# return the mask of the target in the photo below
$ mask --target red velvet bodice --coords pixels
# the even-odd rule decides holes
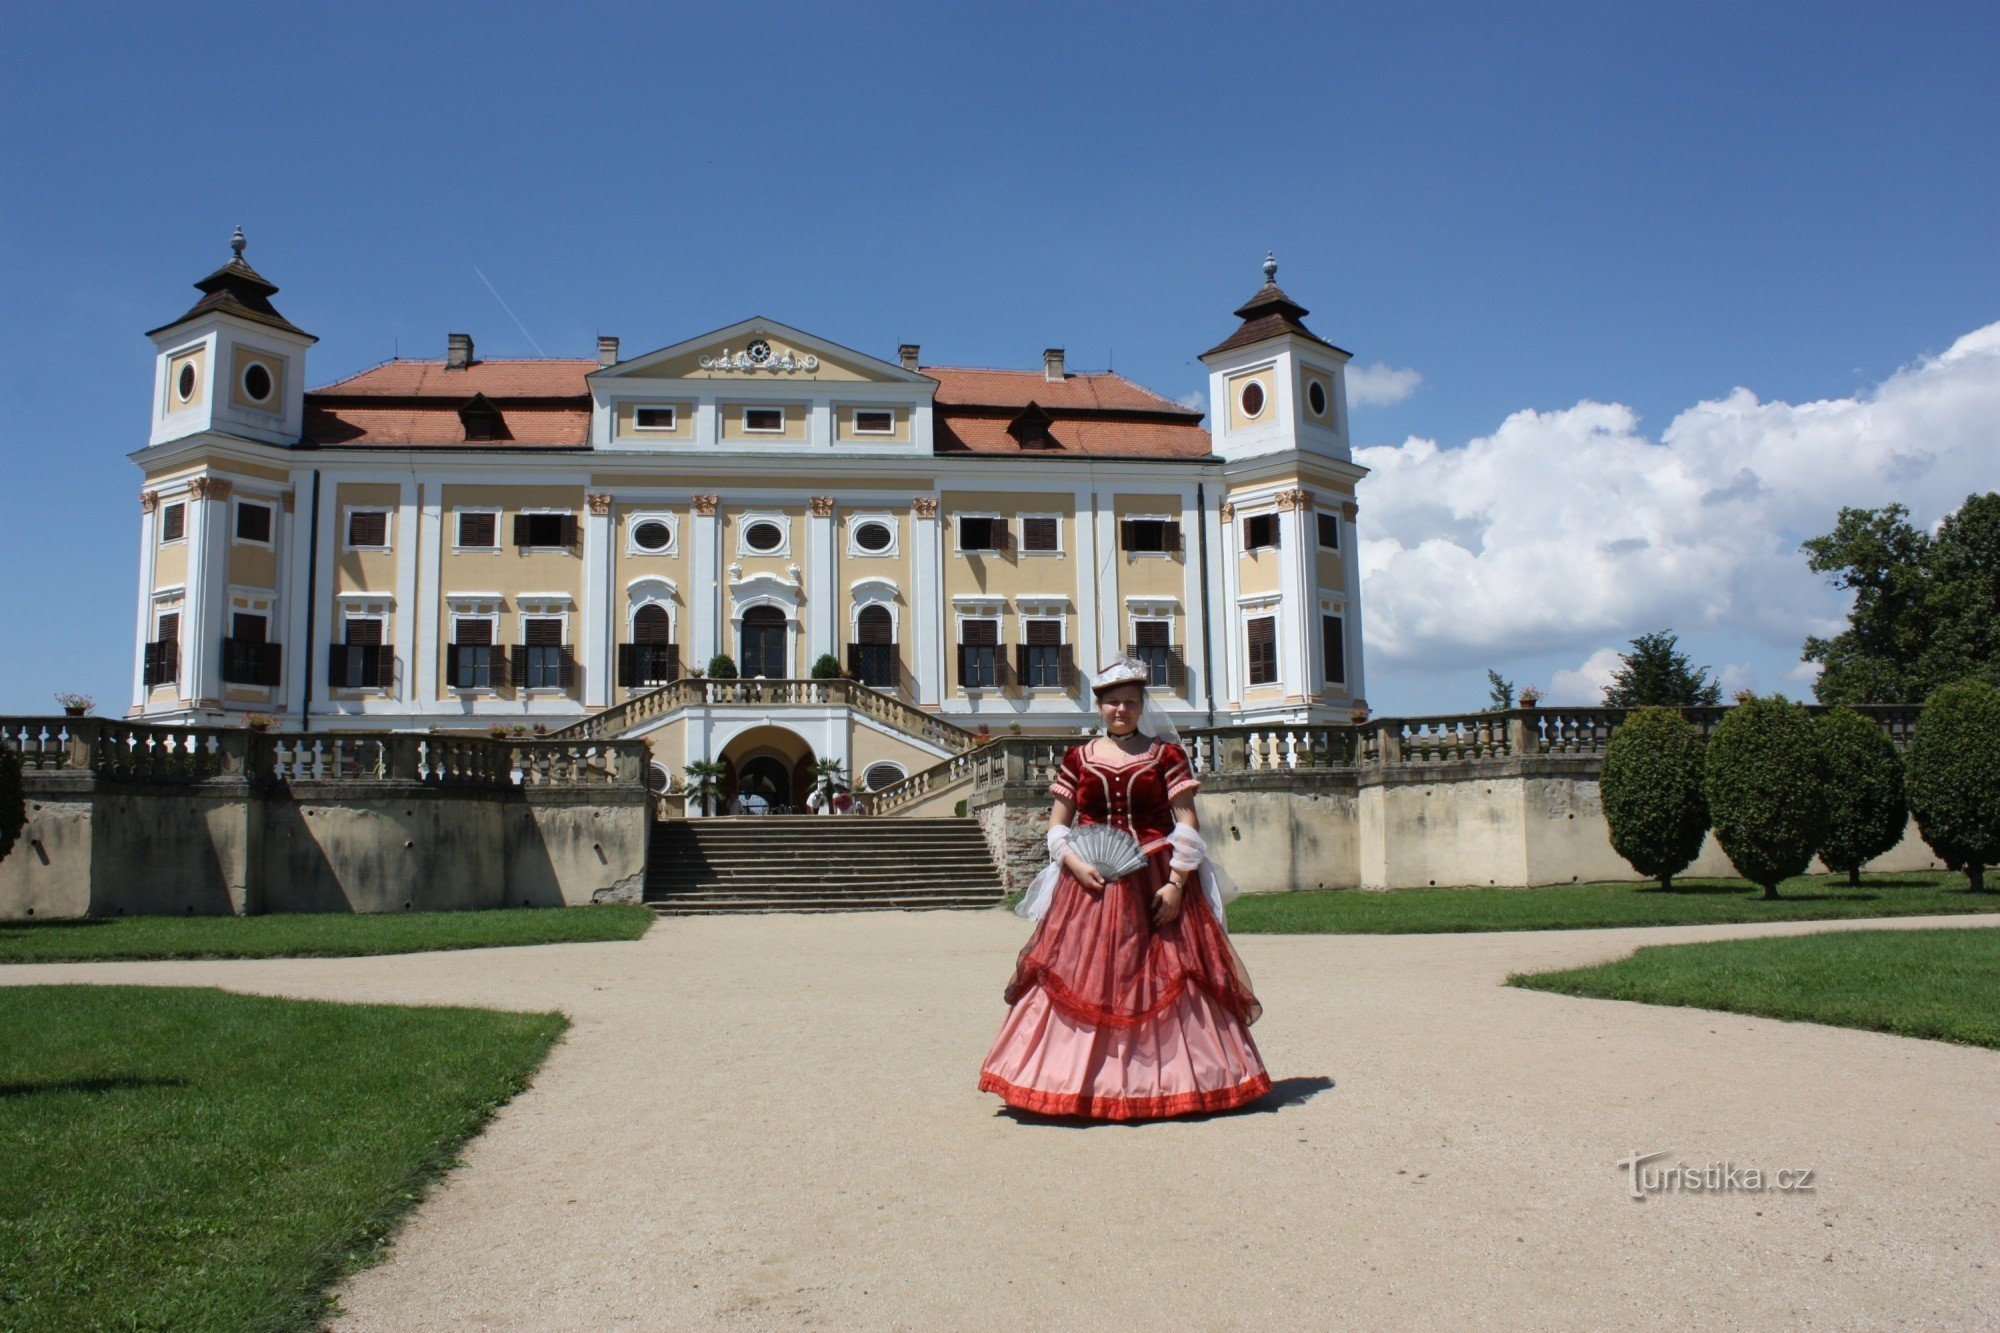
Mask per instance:
[[[1050,792],[1077,807],[1076,824],[1108,823],[1129,831],[1147,848],[1166,837],[1173,827],[1172,799],[1199,786],[1182,747],[1155,741],[1148,750],[1138,755],[1106,757],[1092,753],[1092,744],[1073,746],[1064,756]]]

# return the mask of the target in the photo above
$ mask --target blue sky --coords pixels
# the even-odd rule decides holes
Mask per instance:
[[[286,315],[320,336],[309,378],[319,384],[394,354],[440,356],[447,330],[470,329],[486,356],[535,353],[474,272],[484,271],[546,353],[587,356],[600,331],[642,349],[760,312],[885,356],[907,340],[941,363],[1031,366],[1048,344],[1179,397],[1205,385],[1196,354],[1226,333],[1268,247],[1317,331],[1354,352],[1372,396],[1352,416],[1376,476],[1362,486],[1371,702],[1383,713],[1476,707],[1489,663],[1522,680],[1583,691],[1610,646],[1666,626],[1738,682],[1800,694],[1798,639],[1840,612],[1795,553],[1842,505],[1908,500],[1926,521],[2000,478],[2000,339],[1976,336],[2000,317],[1995,241],[2000,26],[1990,5],[1304,6],[356,6],[10,6],[0,18],[0,256],[10,280],[0,319],[0,563],[14,572],[16,641],[0,669],[0,712],[44,711],[55,688],[86,689],[118,712],[129,691],[138,476],[124,456],[145,438],[152,327],[182,312],[239,222]],[[1534,524],[1578,529],[1568,548]]]

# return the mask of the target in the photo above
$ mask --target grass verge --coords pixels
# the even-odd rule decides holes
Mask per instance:
[[[1509,985],[1573,995],[1693,1007],[1886,1032],[2000,1049],[2000,928],[1829,931],[1805,935],[1643,947],[1627,958],[1591,967],[1509,976]]]
[[[379,1255],[400,1218],[496,1110],[521,1089],[568,1023],[561,1015],[321,1003],[242,996],[211,989],[63,986],[0,990],[0,1223],[0,1327],[27,1329],[297,1329],[314,1327],[327,1312],[331,1285]]]
[[[638,939],[656,918],[649,908],[636,904],[606,904],[572,908],[524,908],[455,912],[412,912],[396,914],[278,914],[244,917],[131,917],[33,921],[0,921],[0,963],[211,958],[337,957],[576,942]]]
[[[1243,895],[1227,908],[1231,933],[1439,933],[1777,921],[2000,912],[2000,893],[1971,893],[1962,875],[1939,872],[1865,876],[1861,887],[1849,888],[1843,876],[1802,876],[1783,882],[1780,899],[1766,902],[1749,882],[1732,879],[1681,879],[1666,893],[1655,884],[1593,883],[1532,888],[1413,889],[1376,892],[1345,890]]]

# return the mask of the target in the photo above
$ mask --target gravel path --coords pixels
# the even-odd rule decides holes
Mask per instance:
[[[2000,1326],[2000,1054],[1850,1030],[1505,989],[1506,973],[1610,960],[1636,945],[1882,926],[1996,926],[1993,916],[1437,936],[1237,937],[1268,1013],[1255,1031],[1278,1087],[1260,1107],[1199,1121],[1084,1127],[1016,1120],[973,1083],[1004,1010],[998,995],[1027,926],[1001,912],[693,918],[662,921],[642,941],[362,959],[4,967],[0,983],[75,981],[200,984],[299,997],[564,1009],[576,1023],[529,1091],[507,1108],[405,1229],[387,1262],[350,1282],[340,1329],[365,1330],[837,1326],[928,1328],[1332,1325],[1425,1328]],[[1619,1158],[1655,1150],[1674,1162],[1815,1170],[1813,1191],[1631,1197]]]

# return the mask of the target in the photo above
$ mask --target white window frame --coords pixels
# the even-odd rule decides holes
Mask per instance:
[[[633,406],[632,430],[636,433],[673,433],[679,430],[679,404],[635,404]],[[640,421],[640,412],[667,412],[671,418],[667,425],[645,424]]]
[[[1246,421],[1257,421],[1262,419],[1266,411],[1270,409],[1273,395],[1269,387],[1254,375],[1245,377],[1237,388],[1235,407]],[[1253,386],[1257,389],[1261,400],[1258,409],[1254,412],[1250,410],[1244,400]]]
[[[1313,511],[1315,519],[1314,532],[1316,551],[1331,551],[1339,553],[1344,551],[1340,538],[1340,525],[1343,520],[1343,514],[1338,510],[1319,508]],[[1334,546],[1327,546],[1319,540],[1319,519],[1331,516],[1335,522],[1334,532],[1336,539]]]
[[[964,646],[963,626],[966,621],[974,619],[995,621],[997,641],[994,645],[999,662],[1003,662],[1008,646],[1006,635],[1007,608],[1004,599],[993,598],[954,599],[954,624],[953,657],[955,666],[958,648]],[[954,695],[960,697],[973,697],[1004,690],[1004,685],[967,687],[955,669],[951,674],[956,677]]]
[[[342,551],[384,552],[394,550],[396,509],[392,506],[372,505],[352,505],[343,507],[340,515]],[[382,545],[356,545],[352,543],[352,516],[361,513],[378,513],[385,516],[384,541]]]
[[[1042,512],[1030,513],[1025,512],[1015,516],[1022,521],[1021,540],[1017,553],[1023,557],[1044,558],[1062,558],[1068,554],[1064,543],[1063,514]],[[1031,550],[1025,545],[1026,523],[1032,519],[1051,519],[1055,521],[1057,547],[1052,550]]]
[[[900,556],[900,527],[894,514],[888,511],[853,512],[846,518],[847,553],[851,558],[887,558]],[[890,537],[889,545],[879,550],[870,550],[858,544],[858,531],[864,524],[877,523],[887,527]]]
[[[502,523],[504,516],[502,508],[495,506],[454,506],[452,518],[453,554],[496,554],[504,550]],[[465,515],[492,515],[494,522],[494,540],[492,546],[467,546],[462,543],[460,523]]]
[[[1305,378],[1306,385],[1304,397],[1304,405],[1309,418],[1326,422],[1332,424],[1334,404],[1330,384],[1326,379],[1308,374]],[[1320,389],[1325,401],[1323,407],[1316,412],[1312,406],[1312,394],[1315,387]]]
[[[1011,522],[996,511],[956,511],[951,516],[951,529],[954,554],[967,555],[991,555],[1004,553],[1008,547],[1005,543],[1000,547],[965,548],[961,543],[962,519],[987,519],[999,524],[1006,533],[1010,544],[1013,536]]]
[[[246,357],[238,371],[237,384],[245,400],[259,410],[273,411],[278,410],[270,405],[277,395],[279,376],[277,366],[262,354],[252,353]],[[262,366],[270,382],[269,391],[261,398],[252,393],[248,384],[249,373],[252,368]]]
[[[278,504],[276,500],[255,496],[233,496],[231,501],[230,532],[231,545],[241,545],[266,549],[274,549],[277,536]],[[269,529],[270,537],[262,541],[240,536],[240,514],[245,504],[265,509],[270,515]]]
[[[745,435],[782,435],[787,431],[789,419],[787,406],[782,405],[761,405],[743,404],[742,430]],[[775,427],[755,427],[750,424],[752,412],[777,412],[779,421]]]
[[[159,518],[157,528],[159,535],[159,545],[163,547],[185,544],[188,540],[189,518],[189,500],[184,496],[170,500],[162,499],[159,506]],[[177,506],[182,510],[181,536],[170,539],[165,537],[165,515],[167,510]]]
[[[1017,646],[1029,646],[1027,630],[1029,621],[1054,621],[1058,628],[1058,646],[1068,646],[1071,642],[1068,636],[1068,599],[1060,597],[1016,597]],[[1018,689],[1029,694],[1064,695],[1070,691],[1059,682],[1054,685],[1030,685],[1024,680],[1016,681]]]
[[[1181,515],[1177,513],[1148,513],[1128,513],[1118,517],[1117,522],[1134,521],[1158,522],[1164,524],[1181,522]],[[1128,559],[1147,558],[1170,558],[1185,553],[1167,549],[1151,551],[1124,550],[1121,545],[1119,553]],[[1182,541],[1185,542],[1185,528]]]
[[[896,409],[892,407],[851,407],[851,431],[855,436],[892,437],[897,433],[898,423]],[[861,423],[862,414],[882,414],[888,417],[888,426],[884,429],[872,429],[863,427]]]
[[[516,633],[514,640],[508,645],[510,653],[514,644],[525,644],[525,620],[530,619],[558,619],[561,623],[558,642],[571,648],[573,657],[578,646],[571,636],[571,624],[575,603],[572,597],[565,593],[531,593],[515,595]],[[571,693],[560,686],[528,687],[522,680],[512,683],[519,698],[569,698]]]
[[[1251,519],[1269,516],[1273,519],[1272,530],[1281,543],[1282,511],[1274,506],[1267,509],[1262,508],[1249,512],[1238,511],[1236,521],[1240,525],[1237,531],[1238,551],[1239,557],[1262,551],[1281,550],[1282,546],[1277,544],[1253,546],[1249,544],[1249,523]]]
[[[457,642],[457,622],[461,620],[485,620],[491,628],[490,642],[497,652],[506,653],[509,647],[502,638],[500,627],[502,598],[500,593],[447,593],[444,599],[448,624],[444,644],[447,650]],[[497,695],[497,688],[490,686],[461,686],[446,684],[451,697],[476,697]],[[490,548],[468,548],[475,551],[484,551]]]
[[[734,516],[735,555],[742,558],[788,558],[792,555],[793,527],[790,515],[780,510],[746,510]],[[747,540],[748,531],[759,522],[771,522],[780,529],[782,539],[779,545],[767,550],[761,550],[751,547]]]
[[[335,612],[338,618],[339,643],[347,643],[347,625],[350,620],[373,620],[381,625],[381,642],[392,650],[398,646],[393,642],[395,629],[394,600],[389,594],[371,593],[339,594],[336,599]],[[391,684],[387,686],[375,685],[328,685],[329,692],[345,695],[371,695],[379,697],[393,697],[397,670],[393,651],[391,657]],[[377,548],[358,548],[366,551]]]
[[[642,557],[668,557],[678,555],[678,516],[669,510],[645,510],[631,512],[625,516],[625,550],[628,555]],[[657,549],[646,548],[637,542],[636,533],[641,524],[656,522],[664,524],[668,532],[668,540],[665,546]]]
[[[201,388],[201,381],[205,360],[194,355],[206,349],[206,341],[199,341],[166,353],[165,359],[169,377],[168,390],[169,412],[185,410]],[[194,383],[184,396],[179,390],[180,368],[192,368],[194,372]],[[176,361],[181,361],[181,367],[174,366]]]
[[[875,760],[864,767],[861,775],[863,792],[879,791],[896,782],[902,781],[910,775],[906,766],[893,760]],[[878,788],[867,784],[867,774],[883,767],[895,769],[898,777]]]
[[[523,516],[541,516],[576,517],[576,510],[571,507],[547,507],[524,508],[516,512]],[[570,552],[573,548],[560,544],[553,545],[524,545],[515,549],[525,552]]]

